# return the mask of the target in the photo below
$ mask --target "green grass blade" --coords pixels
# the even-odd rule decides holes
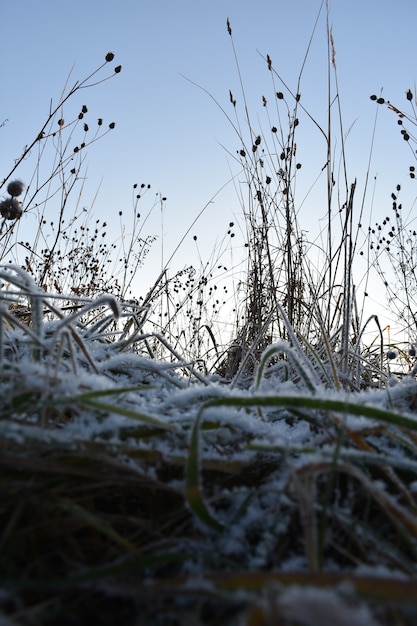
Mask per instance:
[[[191,435],[190,448],[186,468],[186,497],[189,507],[202,522],[216,531],[220,531],[224,529],[224,524],[211,514],[204,501],[200,483],[200,441],[201,421],[202,413],[200,411],[194,423]]]
[[[175,426],[150,415],[123,407],[103,402],[96,401],[88,398],[82,399],[81,397],[80,401],[83,405],[103,411],[107,413],[113,413],[140,421],[146,424],[166,430],[173,431],[177,430]]]
[[[409,429],[413,431],[417,431],[417,419],[410,417],[398,412],[388,410],[374,406],[352,402],[347,400],[303,395],[255,395],[253,396],[231,396],[213,399],[206,402],[203,409],[222,406],[247,407],[273,407],[291,409],[304,409],[336,412],[340,414],[369,418],[396,426]]]

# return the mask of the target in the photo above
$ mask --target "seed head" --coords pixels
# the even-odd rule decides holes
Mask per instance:
[[[0,202],[0,213],[3,218],[8,220],[19,219],[23,212],[21,203],[13,197],[7,199]]]
[[[8,193],[13,197],[14,197],[20,196],[24,189],[24,185],[22,181],[18,180],[15,180],[10,182],[7,188]]]
[[[111,62],[114,58],[114,53],[112,52],[108,52],[105,57],[106,62]]]

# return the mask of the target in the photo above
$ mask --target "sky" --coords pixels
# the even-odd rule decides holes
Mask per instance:
[[[185,235],[184,242],[170,262],[172,270],[203,260],[226,235],[230,221],[239,222],[241,207],[235,189],[240,180],[234,157],[241,144],[231,124],[216,102],[233,118],[234,111],[229,99],[229,89],[238,101],[239,115],[243,115],[239,75],[225,20],[229,18],[251,119],[265,129],[265,112],[261,96],[272,99],[274,94],[265,58],[268,53],[279,76],[294,92],[304,62],[300,88],[302,102],[316,122],[325,128],[327,116],[327,62],[326,7],[318,0],[264,0],[257,2],[246,0],[176,0],[119,0],[118,4],[107,0],[37,0],[18,0],[3,5],[1,39],[3,96],[0,107],[2,176],[7,174],[25,146],[35,137],[66,84],[80,80],[101,64],[107,51],[115,52],[115,59],[102,73],[112,75],[114,65],[122,64],[122,71],[112,79],[82,92],[66,105],[65,114],[71,117],[86,103],[90,126],[99,117],[116,124],[115,129],[89,148],[84,161],[87,171],[81,202],[85,208],[119,228],[118,211],[132,212],[133,183],[152,185],[141,205],[143,216],[157,202],[146,224],[146,233],[159,237],[145,274],[140,276],[138,289],[147,289]],[[329,0],[329,19],[335,43],[338,85],[345,132],[349,184],[358,179],[357,200],[362,201],[371,145],[373,149],[369,175],[372,184],[366,198],[365,222],[381,221],[391,206],[391,193],[400,182],[403,201],[412,215],[416,183],[408,177],[408,167],[414,162],[408,146],[401,139],[395,115],[383,107],[379,108],[374,143],[372,139],[377,105],[369,99],[371,94],[382,95],[400,108],[409,106],[404,93],[415,85],[417,3],[413,0],[390,2],[383,0]],[[304,226],[311,236],[325,213],[323,176],[303,202],[326,161],[326,144],[316,125],[303,118],[296,147],[303,166],[297,182]],[[15,172],[24,181],[31,180],[37,156],[34,150]],[[28,216],[19,236],[34,227],[33,217]],[[168,198],[162,206],[158,198]]]

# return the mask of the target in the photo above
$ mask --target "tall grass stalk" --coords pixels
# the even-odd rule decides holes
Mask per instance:
[[[110,248],[100,242],[106,227],[78,210],[69,222],[54,224],[52,244],[42,250],[43,224],[26,248],[25,268],[5,262],[0,267],[0,621],[31,626],[55,624],[194,624],[198,626],[288,624],[386,626],[414,626],[417,618],[417,403],[416,364],[399,380],[393,379],[384,352],[383,331],[375,314],[362,324],[352,266],[359,239],[355,204],[356,182],[348,180],[334,41],[326,10],[328,65],[327,129],[319,127],[301,96],[304,69],[320,16],[319,11],[294,91],[282,80],[268,54],[264,60],[274,96],[261,100],[270,132],[253,120],[229,20],[226,25],[236,64],[244,109],[230,92],[231,116],[218,104],[234,128],[240,147],[232,155],[243,184],[237,187],[247,244],[246,277],[233,262],[229,272],[245,290],[232,295],[236,318],[232,340],[216,331],[229,296],[216,294],[217,284],[229,271],[221,261],[235,231],[231,221],[220,245],[197,270],[189,263],[177,271],[165,265],[142,298],[126,298],[151,241],[145,235],[138,207],[150,186],[134,186],[130,226],[121,219],[121,239]],[[310,241],[301,227],[298,194],[300,128],[306,121],[318,129],[325,158],[326,220],[318,238]],[[41,157],[48,140],[58,147],[52,173],[34,196],[47,189],[40,216],[53,201],[66,216],[79,174],[66,171],[79,117],[67,126],[61,110],[70,101],[63,95],[57,127],[35,141]],[[13,239],[18,223],[5,217],[0,242],[4,262],[22,245]],[[115,251],[122,264],[108,274],[95,269],[100,260],[109,261]],[[342,181],[335,181],[335,138],[341,143]],[[364,335],[373,323],[378,337],[364,349]],[[67,93],[96,84],[95,72]],[[150,211],[166,202],[158,195]],[[34,209],[28,195],[24,213]]]

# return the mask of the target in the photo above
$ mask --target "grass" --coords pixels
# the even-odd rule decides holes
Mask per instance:
[[[262,357],[251,389],[239,389],[196,376],[184,362],[162,363],[138,355],[116,338],[111,342],[105,329],[90,336],[90,325],[79,322],[95,307],[108,306],[109,318],[123,314],[112,300],[85,302],[71,321],[60,313],[48,294],[40,293],[21,271],[7,273],[21,300],[24,296],[44,312],[42,320],[55,316],[37,327],[16,323],[12,313],[2,319],[1,422],[2,471],[1,578],[3,614],[21,624],[85,623],[93,618],[102,625],[122,618],[128,623],[180,623],[187,619],[197,623],[268,623],[272,612],[285,623],[307,623],[302,616],[311,601],[318,611],[337,602],[341,615],[354,619],[359,605],[368,617],[379,615],[379,623],[413,623],[415,616],[417,509],[415,494],[417,427],[415,417],[417,386],[412,376],[392,388],[335,394],[320,368],[285,344],[269,348]],[[10,291],[1,293],[4,307],[11,298]],[[300,588],[298,600],[289,600]],[[289,360],[276,359],[284,352]],[[145,341],[139,332],[135,341]]]
[[[339,102],[334,39],[328,26],[329,77],[328,128],[319,128],[327,157],[327,227],[311,242],[299,226],[296,189],[301,168],[295,147],[300,127],[307,119],[317,126],[301,96],[302,70],[294,91],[282,82],[269,55],[264,59],[274,98],[263,100],[269,133],[251,123],[230,21],[226,23],[242,88],[243,118],[236,95],[230,94],[231,115],[220,105],[235,130],[240,146],[232,156],[244,181],[245,197],[238,187],[247,245],[244,271],[232,267],[246,295],[232,294],[234,320],[223,337],[219,329],[229,294],[219,295],[218,285],[228,271],[222,260],[236,227],[231,222],[217,251],[197,269],[189,265],[170,276],[166,266],[142,300],[131,299],[130,289],[153,240],[145,235],[146,217],[139,212],[150,186],[135,184],[129,226],[121,219],[121,240],[106,245],[106,225],[76,207],[72,219],[65,218],[77,185],[82,185],[82,145],[75,132],[86,133],[87,105],[68,124],[61,113],[76,92],[103,80],[97,76],[114,58],[109,52],[103,65],[65,93],[31,146],[40,147],[35,172],[41,171],[49,141],[58,159],[36,191],[31,181],[20,204],[21,186],[12,180],[19,162],[2,182],[9,194],[4,206],[39,212],[39,229],[30,243],[17,240],[18,221],[5,214],[0,235],[2,255],[0,270],[0,467],[0,617],[5,623],[35,626],[86,624],[223,624],[311,626],[322,624],[413,625],[417,617],[417,385],[413,344],[404,350],[402,377],[391,376],[389,351],[376,315],[364,322],[358,304],[352,262],[359,247],[365,196],[356,210],[356,181],[347,181],[344,167],[338,195],[333,192],[334,138],[339,134],[342,164],[346,159],[341,109],[334,116],[332,102]],[[401,310],[413,311],[414,274],[405,270],[415,246],[402,219],[397,190],[393,197],[396,225],[385,235],[369,232],[374,267],[383,275],[383,254],[397,270],[405,296]],[[59,197],[60,219],[48,228],[47,209]],[[367,345],[363,338],[373,324],[378,338]],[[20,249],[26,250],[24,263],[17,262]],[[148,211],[166,202],[161,195]],[[396,109],[403,128],[406,116]],[[138,253],[131,241],[142,242]]]

